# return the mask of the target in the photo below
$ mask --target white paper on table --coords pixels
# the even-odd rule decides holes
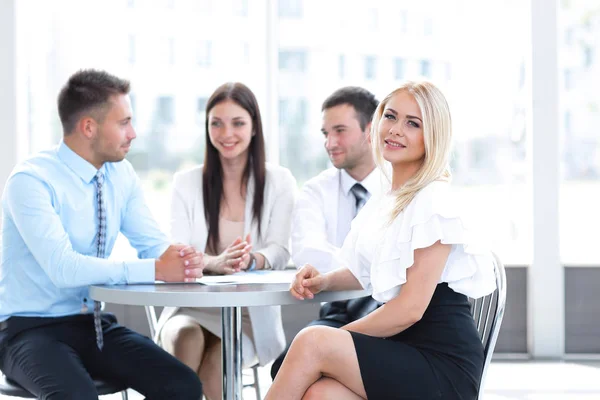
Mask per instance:
[[[280,283],[290,284],[293,281],[296,271],[292,270],[275,271],[271,270],[258,270],[260,271],[240,272],[228,275],[210,275],[197,279],[197,282],[202,284],[209,285],[245,284],[257,284]]]

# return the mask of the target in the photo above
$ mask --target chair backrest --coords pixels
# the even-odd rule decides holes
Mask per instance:
[[[484,366],[479,391],[479,398],[482,398],[483,394],[484,383],[489,365],[491,361],[494,350],[498,337],[504,313],[506,302],[506,276],[504,266],[496,254],[493,254],[494,260],[494,269],[497,289],[487,296],[477,299],[472,300],[472,312],[475,323],[484,347]]]

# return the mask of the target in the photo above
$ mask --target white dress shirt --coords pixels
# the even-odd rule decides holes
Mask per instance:
[[[308,263],[314,266],[323,273],[339,268],[341,264],[341,260],[337,255],[350,229],[352,221],[356,213],[356,199],[350,190],[356,182],[344,169],[329,168],[305,183],[294,208],[292,228],[292,260],[298,268]],[[378,195],[387,184],[384,176],[376,167],[361,183],[371,196]]]

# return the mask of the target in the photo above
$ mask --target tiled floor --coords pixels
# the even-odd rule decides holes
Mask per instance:
[[[600,400],[600,362],[591,363],[587,362],[533,362],[529,361],[519,362],[493,362],[487,375],[485,400]],[[261,389],[264,396],[271,382],[267,368],[261,368],[260,375]],[[254,390],[248,387],[244,392],[244,400],[255,400]],[[121,400],[121,395],[104,396],[102,400]],[[131,400],[141,400],[142,396],[133,392],[130,397]],[[0,396],[0,400],[15,399],[4,396]]]

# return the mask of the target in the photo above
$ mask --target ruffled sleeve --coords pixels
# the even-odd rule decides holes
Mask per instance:
[[[392,222],[380,243],[379,251],[376,251],[371,264],[371,282],[373,289],[373,297],[379,301],[388,301],[398,295],[401,286],[406,282],[406,272],[414,263],[414,250],[429,247],[438,241],[444,244],[453,245],[439,283],[447,281],[449,288],[473,298],[479,298],[492,292],[495,288],[495,279],[492,253],[479,244],[471,232],[465,227],[456,207],[452,201],[449,191],[449,184],[444,182],[433,182],[421,190],[399,216]]]

